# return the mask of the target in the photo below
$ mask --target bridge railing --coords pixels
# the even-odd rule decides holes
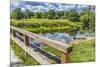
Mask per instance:
[[[21,43],[18,41],[17,42],[16,36],[16,32],[23,34],[24,38],[24,44],[23,42],[24,46],[18,45],[23,49],[31,56],[41,64],[49,64],[48,60],[47,62],[45,61],[43,62],[44,59],[42,59],[40,58],[40,59],[36,57],[40,57],[37,55],[38,56],[32,56],[35,54],[36,55],[36,53],[32,52],[32,51],[29,47],[29,38],[31,38],[40,42],[44,44],[45,45],[49,46],[58,50],[61,52],[61,63],[66,63],[70,62],[70,53],[72,49],[72,45],[64,43],[54,40],[47,38],[44,37],[34,33],[27,31],[23,29],[18,28],[13,26],[9,27],[11,28],[11,32],[12,36],[11,34],[11,39],[17,43],[18,44],[23,44]]]

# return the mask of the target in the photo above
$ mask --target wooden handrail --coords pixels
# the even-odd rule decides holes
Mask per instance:
[[[13,26],[10,27],[13,32],[14,30],[13,35],[14,37],[15,35],[15,31],[20,33],[24,35],[24,42],[27,47],[29,45],[28,40],[28,38],[31,38],[36,40],[44,44],[52,47],[60,51],[61,53],[61,63],[66,63],[70,60],[68,59],[69,55],[69,48],[73,46],[72,45],[64,43],[54,40],[44,37],[34,33],[27,31],[23,29],[18,28]]]

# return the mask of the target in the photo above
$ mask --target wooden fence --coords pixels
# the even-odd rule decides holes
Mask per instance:
[[[29,40],[29,38],[31,38],[40,42],[45,45],[49,46],[60,51],[61,53],[60,63],[66,63],[70,62],[70,53],[72,49],[72,45],[64,43],[54,40],[47,38],[44,37],[34,33],[27,31],[23,29],[18,28],[13,26],[9,27],[11,28],[11,40],[18,44],[25,52],[31,56],[33,57],[31,58],[34,58],[38,63],[43,64],[53,64],[50,62],[54,61],[50,58],[49,58],[45,55],[39,52],[32,50],[34,49],[29,46],[30,45]],[[21,33],[22,35],[22,37],[20,37],[24,40],[22,41],[17,37],[16,33]],[[41,47],[35,46],[36,47],[39,49],[43,50]],[[55,61],[57,59],[56,57]],[[44,52],[46,52],[45,50]]]

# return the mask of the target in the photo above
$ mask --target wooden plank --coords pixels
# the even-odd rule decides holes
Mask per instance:
[[[68,52],[67,54],[62,52],[61,55],[61,63],[69,63],[70,61],[70,54]]]
[[[48,60],[44,57],[40,57],[42,56],[40,55],[31,48],[28,47],[24,45],[24,43],[19,40],[11,35],[11,39],[15,42],[24,50],[26,51],[24,52],[26,52],[31,56],[38,62],[41,64],[52,64],[48,61],[50,60]]]
[[[64,43],[54,40],[47,38],[44,37],[36,34],[22,29],[15,27],[11,26],[11,29],[13,29],[28,36],[31,38],[32,38],[39,41],[44,44],[52,47],[62,52],[67,53],[67,49],[72,46],[73,45],[71,45]]]
[[[39,41],[40,42],[44,44],[52,47],[62,52],[67,53],[67,48],[71,47],[73,45],[71,45],[64,43],[54,40],[40,36],[36,34],[26,31],[25,34],[31,38],[32,38]]]
[[[24,42],[26,46],[29,46],[29,37],[26,35],[24,35]]]
[[[15,30],[12,30],[12,34],[15,38],[16,37],[16,33]]]

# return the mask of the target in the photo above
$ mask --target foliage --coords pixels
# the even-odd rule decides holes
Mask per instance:
[[[52,18],[54,19],[59,19],[59,16],[57,15]]]
[[[50,10],[49,9],[47,18],[49,19],[53,19],[53,18],[55,15],[55,11],[54,10]]]
[[[79,16],[78,12],[74,9],[71,10],[67,12],[67,16],[68,20],[73,21],[79,21]]]
[[[22,10],[19,8],[17,8],[13,10],[11,14],[11,18],[16,19],[22,19],[24,15],[23,14]]]
[[[95,14],[89,10],[88,9],[84,11],[84,15],[82,12],[80,19],[82,23],[82,28],[85,30],[92,29],[90,30],[95,31]]]
[[[91,62],[95,61],[95,40],[88,40],[90,41],[82,42],[79,44],[73,44],[73,50],[71,54],[71,62]]]
[[[66,32],[71,34],[75,34],[77,31],[78,29],[79,31],[80,25],[79,23],[81,22],[74,22],[76,23],[72,22],[68,21],[69,20],[59,19],[55,20],[41,19],[33,19],[19,20],[13,20],[15,19],[11,20],[11,25],[26,29],[27,30],[37,33],[41,33],[52,32]]]
[[[32,17],[33,16],[35,15],[30,11],[27,9],[27,11],[26,9],[24,13],[23,11],[24,17],[26,19],[28,19]]]
[[[30,27],[35,28],[43,26],[46,27],[59,27],[68,26],[75,27],[76,25],[76,27],[80,25],[81,24],[77,24],[81,22],[74,22],[76,23],[72,22],[68,21],[69,20],[59,19],[55,20],[41,19],[28,19],[18,20],[12,19],[11,21],[11,25],[17,26],[18,27],[22,27],[20,28],[25,27]]]
[[[40,18],[38,19],[42,18],[42,16],[41,12],[36,12],[35,14],[35,18]]]

